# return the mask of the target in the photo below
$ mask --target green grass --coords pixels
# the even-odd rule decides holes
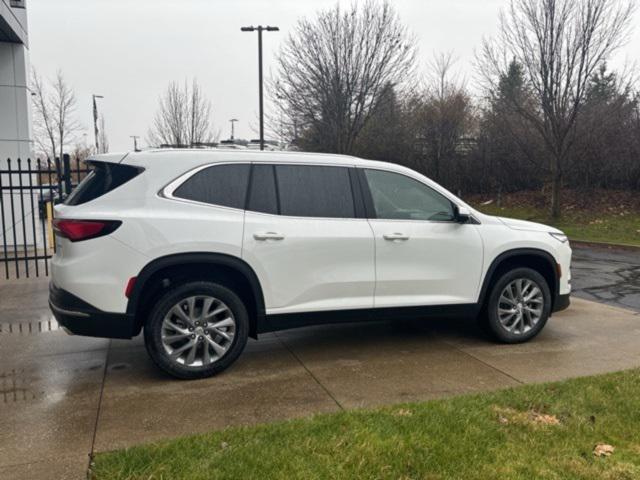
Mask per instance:
[[[640,479],[640,369],[618,373],[541,385],[530,385],[492,393],[369,410],[350,411],[255,427],[236,428],[98,455],[93,472],[93,479],[288,479],[517,479]],[[616,451],[609,457],[596,457],[593,453],[594,446],[601,442],[613,445]],[[555,416],[560,422],[556,425],[535,423],[532,412]]]
[[[510,206],[499,208],[494,205],[475,205],[479,210],[488,214],[533,221],[554,226],[565,232],[571,240],[608,243],[640,246],[640,213],[630,212],[613,213],[609,212],[592,212],[580,210],[564,212],[563,216],[558,222],[548,217],[547,210],[521,206]]]

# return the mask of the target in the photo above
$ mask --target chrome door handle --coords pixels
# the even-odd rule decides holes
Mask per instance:
[[[254,239],[261,241],[272,240],[282,240],[285,238],[282,234],[275,232],[266,232],[262,233],[254,233],[253,235]]]
[[[394,233],[392,234],[384,234],[383,237],[385,240],[392,241],[405,241],[409,240],[410,236],[400,233]]]

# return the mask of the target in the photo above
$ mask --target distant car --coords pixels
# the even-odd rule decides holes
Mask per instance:
[[[476,316],[500,342],[521,343],[538,335],[552,313],[569,306],[571,249],[563,232],[541,224],[483,215],[430,179],[399,165],[337,155],[210,150],[160,150],[116,155],[100,155],[89,161],[95,167],[63,204],[55,206],[56,253],[53,257],[49,304],[60,325],[75,334],[128,339],[144,331],[145,346],[157,366],[178,378],[199,378],[216,374],[231,365],[242,352],[249,336],[256,338],[260,333],[315,324],[414,317]]]
[[[220,144],[215,148],[219,149],[236,150],[246,150],[247,146],[235,144]]]
[[[60,197],[58,185],[51,186],[49,185],[42,185],[42,194],[38,194],[38,210],[40,219],[47,219],[47,209],[46,205],[53,200],[56,204],[60,202]]]
[[[217,149],[246,150],[247,148],[247,141],[239,139],[228,139],[224,140],[221,140],[216,146]]]
[[[275,151],[280,149],[278,143],[274,141],[264,140],[264,150]],[[252,139],[247,146],[248,149],[253,150],[260,150],[260,139]]]

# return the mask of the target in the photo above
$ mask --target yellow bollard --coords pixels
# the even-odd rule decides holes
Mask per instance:
[[[46,202],[47,225],[47,234],[49,249],[54,250],[54,241],[52,224],[53,216],[53,211],[52,202]]]

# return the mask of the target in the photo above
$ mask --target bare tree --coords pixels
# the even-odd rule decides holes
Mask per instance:
[[[348,153],[352,152],[358,136],[367,124],[379,102],[380,95],[386,87],[391,86],[398,90],[410,79],[415,63],[415,43],[390,3],[369,0],[355,4],[344,10],[338,5],[328,10],[320,11],[314,19],[301,19],[284,44],[277,58],[278,67],[275,79],[271,84],[274,102],[286,118],[280,130],[295,132],[304,149]]]
[[[212,142],[214,138],[211,123],[212,108],[211,103],[203,93],[195,78],[190,88],[186,82],[182,88],[177,82],[171,82],[164,93],[160,98],[158,110],[155,116],[153,125],[148,132],[147,140],[150,145],[171,145],[181,147],[191,146],[196,144]]]
[[[353,153],[361,157],[393,162],[409,166],[413,166],[411,162],[413,158],[413,150],[416,136],[416,132],[411,111],[404,101],[397,96],[392,85],[388,85],[382,91],[369,119],[362,131],[358,136]]]
[[[479,57],[480,73],[495,88],[502,74],[507,71],[509,63],[514,61],[523,68],[527,86],[536,99],[536,109],[523,108],[517,102],[517,96],[512,99],[514,109],[542,135],[548,154],[548,174],[551,185],[551,215],[558,218],[561,211],[561,189],[564,170],[576,137],[576,123],[584,102],[589,80],[600,64],[607,60],[628,38],[634,6],[633,0],[511,0],[510,6],[501,13],[499,35],[494,41],[485,41]]]
[[[31,80],[32,99],[35,113],[33,122],[34,130],[34,136],[37,147],[44,156],[54,158],[57,151],[57,144],[54,123],[54,114],[48,96],[47,88],[43,81],[34,68],[32,71]]]
[[[459,154],[463,139],[469,133],[473,117],[473,105],[467,92],[465,82],[459,79],[454,70],[455,60],[451,53],[435,54],[429,65],[429,73],[424,91],[413,100],[417,129],[417,133],[421,146],[423,169],[438,181],[445,181],[450,180],[444,176],[445,169],[451,178],[453,163]]]
[[[70,146],[81,127],[74,117],[77,103],[75,94],[64,78],[62,72],[58,71],[54,80],[48,83],[39,76],[33,68],[31,82],[32,96],[35,114],[34,125],[34,130],[37,147],[44,153],[52,158],[58,157],[62,158],[65,149]]]
[[[627,188],[633,188],[633,177],[640,179],[640,151],[636,146],[639,132],[634,126],[640,98],[640,92],[634,92],[634,79],[629,71],[616,72],[608,70],[606,64],[602,64],[590,80],[587,90],[586,100],[577,127],[577,138],[569,170],[572,178],[587,189],[597,187],[613,188],[622,185]]]
[[[93,152],[93,148],[91,146],[87,146],[85,142],[81,143],[75,143],[70,150],[70,156],[71,160],[75,160],[79,162],[84,162],[91,156]]]

